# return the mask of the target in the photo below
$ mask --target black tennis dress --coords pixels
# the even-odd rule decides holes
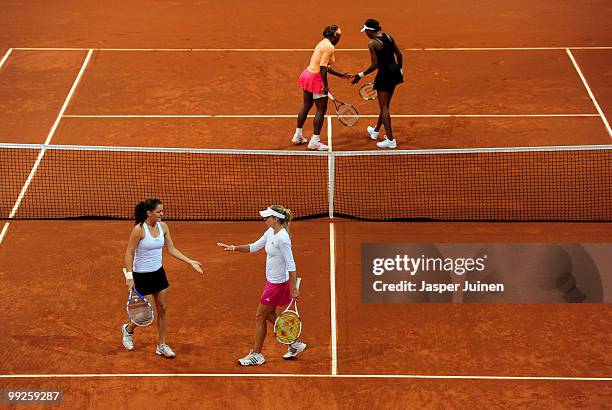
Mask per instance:
[[[393,91],[397,85],[403,82],[403,76],[400,70],[400,68],[395,58],[394,50],[395,48],[393,39],[387,33],[383,33],[380,37],[375,37],[375,40],[380,42],[382,45],[382,49],[376,52],[377,56],[378,68],[377,74],[374,81],[374,90]]]

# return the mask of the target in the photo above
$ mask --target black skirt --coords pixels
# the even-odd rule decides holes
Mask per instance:
[[[395,64],[385,67],[380,67],[374,81],[374,89],[378,91],[393,91],[395,87],[404,81],[403,76],[399,68],[400,67]]]
[[[153,272],[133,272],[134,285],[137,291],[143,296],[157,293],[169,287],[165,271],[163,266]]]

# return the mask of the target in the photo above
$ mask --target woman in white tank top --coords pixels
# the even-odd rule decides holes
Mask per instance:
[[[168,282],[162,263],[162,247],[166,246],[169,254],[190,265],[196,271],[203,273],[200,262],[190,259],[184,255],[174,246],[167,224],[161,221],[163,214],[163,204],[158,198],[150,198],[136,205],[135,214],[136,224],[130,235],[125,256],[126,278],[126,284],[130,290],[134,286],[143,296],[152,295],[154,299],[157,315],[158,342],[156,350],[156,354],[169,358],[174,358],[175,354],[165,342],[167,327],[166,319]],[[132,322],[122,325],[123,341],[124,347],[128,350],[133,350],[133,333],[136,327]]]

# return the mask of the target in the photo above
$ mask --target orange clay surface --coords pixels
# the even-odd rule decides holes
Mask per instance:
[[[123,408],[152,405],[161,408],[404,408],[439,407],[472,408],[476,402],[491,407],[568,408],[605,408],[612,393],[610,381],[578,381],[373,378],[366,375],[441,375],[612,377],[609,333],[612,317],[610,305],[389,305],[363,304],[360,299],[359,245],[363,242],[612,242],[610,224],[420,224],[336,222],[337,377],[332,377],[329,220],[295,222],[293,226],[294,248],[299,275],[304,279],[300,304],[308,350],[295,362],[281,360],[284,349],[269,336],[263,349],[268,363],[258,368],[239,368],[234,361],[251,347],[255,307],[263,284],[264,255],[228,254],[215,247],[216,242],[244,243],[257,239],[264,229],[261,223],[169,222],[178,248],[205,264],[204,277],[166,255],[165,262],[170,279],[168,340],[178,355],[173,362],[154,355],[155,328],[138,329],[135,352],[126,352],[121,345],[120,325],[125,321],[122,263],[131,221],[11,221],[0,247],[0,300],[4,315],[0,325],[0,375],[95,373],[93,378],[0,378],[0,389],[64,389],[64,408]],[[0,71],[0,142],[43,144],[85,59],[86,51],[17,50],[21,47],[277,49],[307,49],[303,51],[95,51],[65,115],[171,114],[273,116],[268,118],[62,118],[51,142],[56,144],[253,149],[306,149],[289,145],[302,95],[295,82],[326,24],[338,23],[344,31],[336,57],[338,68],[356,73],[368,66],[367,39],[359,30],[366,17],[377,17],[402,48],[469,47],[562,47],[558,50],[404,51],[406,82],[398,88],[390,110],[396,115],[414,115],[393,120],[395,134],[402,149],[609,144],[611,139],[567,53],[569,47],[605,115],[612,116],[612,51],[575,48],[612,46],[608,1],[481,3],[440,0],[410,4],[396,0],[381,5],[361,1],[328,3],[324,9],[274,1],[174,2],[129,1],[114,5],[95,1],[8,2],[0,15],[0,58],[13,49]],[[363,117],[355,128],[344,128],[333,118],[331,131],[334,150],[376,150],[363,131],[375,119]],[[0,204],[3,217],[9,213],[32,165],[14,164],[9,155],[0,155],[0,172],[15,172]],[[332,89],[338,98],[352,102],[364,116],[377,114],[377,103],[360,101],[356,87],[332,77]],[[227,373],[235,377],[100,377],[120,373],[158,374]],[[418,117],[437,114],[572,115],[510,118]],[[301,377],[270,377],[257,374],[297,374]],[[310,118],[303,129],[308,137],[312,131]],[[324,142],[329,132],[326,120],[322,134]],[[105,206],[92,200],[92,209]]]
[[[128,52],[96,51],[52,139],[54,144],[246,149],[305,149],[289,143],[302,97],[295,80],[308,58],[309,52],[278,52],[261,54],[250,52]],[[395,134],[403,149],[464,148],[516,146],[607,144],[611,139],[569,58],[563,50],[534,51],[415,51],[406,53],[406,82],[397,89],[392,105]],[[7,90],[0,102],[4,109],[0,116],[0,141],[16,143],[43,143],[83,62],[84,52],[16,51],[4,64],[0,85]],[[331,83],[337,97],[353,104],[363,117],[355,127],[345,128],[335,119],[333,105],[328,106],[328,114],[332,116],[332,145],[335,150],[358,150],[377,149],[364,132],[366,125],[374,123],[378,110],[377,101],[362,101],[357,93],[358,88],[333,77]],[[610,56],[609,50],[577,50],[577,57],[604,112],[608,112],[610,104],[609,69],[601,63]],[[355,72],[368,62],[367,52],[338,52],[338,66]],[[202,118],[102,118],[123,115],[190,115],[213,116]],[[312,135],[312,119],[308,119],[304,128],[306,136]],[[328,140],[328,124],[326,120],[321,135]],[[481,117],[484,115],[518,115],[523,117]],[[272,62],[275,70],[266,69]]]
[[[269,336],[263,349],[268,363],[256,368],[240,368],[234,361],[248,350],[252,339],[254,310],[263,284],[264,254],[234,254],[221,251],[215,242],[241,243],[256,239],[263,229],[263,223],[239,223],[169,222],[175,243],[186,254],[204,263],[205,275],[201,275],[166,255],[165,263],[170,281],[168,341],[177,353],[176,360],[165,360],[154,355],[155,328],[137,329],[135,352],[126,352],[121,345],[120,325],[125,321],[124,305],[125,291],[119,266],[131,222],[14,221],[0,251],[1,299],[6,301],[1,342],[6,347],[0,357],[1,374],[187,374],[230,373],[241,377],[88,378],[34,379],[1,379],[2,388],[62,388],[65,406],[122,402],[125,388],[134,389],[134,403],[148,403],[143,389],[182,405],[195,401],[208,408],[224,404],[240,406],[248,400],[247,390],[257,389],[262,397],[258,403],[263,409],[291,396],[301,404],[310,403],[317,408],[375,403],[388,407],[403,407],[408,402],[420,406],[441,398],[462,406],[475,399],[517,405],[539,399],[554,400],[562,405],[577,401],[595,407],[602,405],[610,383],[577,381],[509,381],[477,380],[353,379],[324,377],[331,373],[329,262],[329,224],[326,220],[293,223],[294,249],[303,291],[299,304],[304,325],[303,338],[310,346],[298,360],[290,362],[280,359],[285,349]],[[612,313],[607,305],[511,305],[367,304],[360,301],[359,244],[363,242],[435,242],[480,242],[484,239],[493,242],[610,242],[609,224],[490,224],[416,224],[335,222],[338,375],[523,376],[607,377],[612,364],[608,334]],[[249,374],[300,374],[299,378],[253,377]],[[509,395],[508,389],[518,389],[517,394]]]
[[[468,47],[609,46],[612,42],[609,21],[608,0],[580,1],[561,3],[549,0],[540,2],[519,1],[511,3],[499,0],[486,3],[445,0],[409,3],[399,0],[390,0],[381,5],[362,0],[328,3],[322,11],[321,6],[297,7],[294,3],[269,0],[249,3],[239,0],[230,0],[219,3],[203,2],[154,2],[137,0],[109,6],[94,0],[77,1],[71,0],[52,4],[39,0],[25,5],[14,0],[6,4],[0,17],[0,45],[4,47],[36,47],[201,48],[312,48],[320,38],[323,28],[329,24],[338,24],[343,30],[343,38],[339,46],[349,48],[366,48],[366,37],[359,31],[366,18],[376,17],[384,29],[399,38],[403,47]]]

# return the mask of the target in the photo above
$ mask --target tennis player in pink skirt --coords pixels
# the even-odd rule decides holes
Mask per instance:
[[[238,360],[239,364],[243,366],[261,365],[265,363],[265,359],[262,353],[262,348],[267,332],[267,321],[274,325],[277,317],[276,310],[278,306],[288,305],[292,299],[299,296],[296,279],[296,267],[293,257],[291,239],[288,226],[292,216],[292,211],[280,205],[273,205],[260,212],[268,228],[261,238],[254,243],[243,245],[229,245],[218,243],[225,251],[256,252],[265,247],[267,255],[266,262],[266,284],[260,299],[256,314],[256,327],[255,342],[252,350],[244,357]],[[301,341],[297,341],[288,346],[288,352],[282,357],[287,360],[294,359],[308,346]]]
[[[308,149],[325,151],[328,150],[328,146],[320,142],[320,135],[323,124],[327,106],[328,99],[327,94],[329,89],[327,75],[328,73],[345,79],[353,78],[348,73],[336,71],[332,66],[335,62],[334,56],[335,48],[340,39],[341,31],[337,25],[330,25],[324,29],[323,34],[324,39],[320,41],[315,48],[308,66],[301,74],[298,81],[299,86],[303,89],[303,105],[298,114],[297,121],[297,127],[291,142],[297,144],[303,144],[308,141],[303,135],[302,129],[311,108],[315,103],[317,109],[313,123],[313,135],[308,144]]]

